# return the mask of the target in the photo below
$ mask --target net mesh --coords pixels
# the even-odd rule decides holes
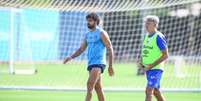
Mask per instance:
[[[164,73],[162,81],[162,88],[182,91],[190,89],[193,90],[200,90],[201,84],[201,46],[200,42],[201,34],[201,1],[199,0],[122,0],[41,0],[0,0],[0,14],[3,16],[0,16],[0,49],[1,73],[3,73],[2,77],[1,87],[22,88],[31,87],[37,89],[48,87],[58,87],[58,89],[72,88],[76,89],[78,88],[85,89],[85,85],[88,75],[86,68],[86,52],[74,60],[70,63],[66,65],[61,64],[64,58],[72,53],[79,48],[80,44],[83,39],[83,34],[88,31],[85,16],[90,12],[96,12],[101,18],[102,26],[108,33],[112,42],[115,54],[115,63],[114,67],[116,72],[116,76],[110,79],[105,72],[103,81],[106,88],[110,88],[118,90],[141,89],[142,91],[146,84],[145,76],[137,76],[137,69],[136,62],[139,57],[143,39],[146,32],[145,31],[143,22],[143,18],[148,15],[156,15],[160,17],[159,29],[166,37],[167,39],[170,56],[164,68]],[[18,77],[17,75],[13,77],[7,74],[9,65],[13,67],[15,70],[34,69],[35,75]],[[13,64],[9,62],[13,60]],[[19,71],[23,72],[27,73],[27,71]]]

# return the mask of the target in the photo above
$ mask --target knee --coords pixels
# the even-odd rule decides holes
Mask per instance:
[[[159,93],[158,91],[154,90],[153,94],[156,95],[160,94]]]
[[[160,90],[155,88],[154,91],[154,95],[156,95],[160,94]]]
[[[88,92],[92,92],[94,83],[95,82],[89,81],[87,83],[87,90]]]
[[[145,92],[147,96],[153,96],[153,90],[148,88],[147,88]]]
[[[101,83],[100,85],[99,83],[95,85],[95,90],[98,91],[102,90]]]

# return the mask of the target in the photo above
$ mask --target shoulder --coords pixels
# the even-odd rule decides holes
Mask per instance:
[[[84,33],[84,37],[88,37],[87,36],[90,32],[89,31]]]
[[[102,28],[98,26],[97,25],[96,30],[101,33],[106,33],[106,31]]]
[[[166,39],[163,33],[162,33],[158,31],[157,34],[157,38],[164,40],[166,40]]]
[[[161,51],[162,50],[163,50],[167,48],[167,42],[165,37],[161,32],[157,32],[157,44]]]
[[[157,34],[157,42],[161,43],[162,42],[168,43],[167,42],[166,37],[165,37],[163,33],[162,35],[162,33],[158,31]]]
[[[99,32],[101,36],[108,36],[108,34],[103,28],[99,27],[97,27],[97,29]]]

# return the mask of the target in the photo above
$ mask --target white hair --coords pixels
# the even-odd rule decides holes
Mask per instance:
[[[159,17],[154,15],[149,15],[144,18],[144,22],[151,21],[153,21],[156,25],[156,27],[158,27],[159,21]]]

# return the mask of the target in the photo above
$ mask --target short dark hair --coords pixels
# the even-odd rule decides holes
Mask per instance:
[[[100,21],[100,20],[99,16],[95,13],[91,13],[87,15],[86,18],[86,19],[91,18],[98,23],[96,24],[99,25]]]

